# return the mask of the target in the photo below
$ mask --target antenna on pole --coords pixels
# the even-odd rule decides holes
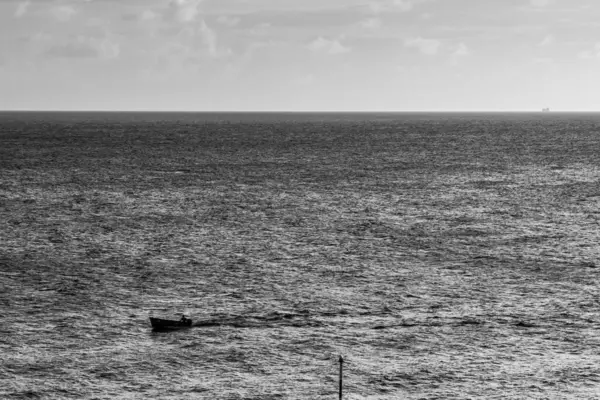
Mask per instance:
[[[340,354],[339,359],[339,365],[340,363],[339,372],[339,400],[342,400],[342,396],[343,396],[342,392],[343,388],[343,366],[344,360],[342,356]]]

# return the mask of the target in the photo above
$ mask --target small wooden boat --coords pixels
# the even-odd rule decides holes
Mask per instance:
[[[166,319],[154,317],[149,317],[153,329],[158,330],[166,330],[179,329],[189,327],[193,324],[191,319],[184,316],[182,316],[181,319],[177,320]]]

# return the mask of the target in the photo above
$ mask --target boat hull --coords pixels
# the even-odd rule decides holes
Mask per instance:
[[[187,328],[191,327],[192,323],[192,320],[187,318],[179,320],[172,320],[153,317],[150,317],[150,322],[154,330],[169,330]]]

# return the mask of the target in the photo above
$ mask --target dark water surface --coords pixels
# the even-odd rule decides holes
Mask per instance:
[[[437,121],[441,122],[456,121],[488,121],[495,120],[518,121],[546,121],[569,120],[575,121],[592,120],[599,121],[600,113],[580,112],[556,112],[550,113],[528,112],[118,112],[114,111],[98,112],[80,111],[76,112],[36,111],[0,111],[0,117],[3,123],[14,122],[136,122],[142,123],[163,121],[169,123],[200,123],[221,122],[244,123],[252,122],[263,123],[286,122],[348,122],[355,121],[370,122]]]
[[[304,399],[337,398],[337,356],[345,356],[345,399],[600,399],[600,250],[600,114],[554,113],[48,113],[0,112],[0,399]],[[174,332],[152,332],[148,315],[190,315],[196,323],[192,328]]]

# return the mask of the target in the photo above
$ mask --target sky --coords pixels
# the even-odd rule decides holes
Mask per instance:
[[[262,111],[538,111],[544,108],[566,111],[600,111],[600,1],[596,0],[0,0],[0,110]]]

